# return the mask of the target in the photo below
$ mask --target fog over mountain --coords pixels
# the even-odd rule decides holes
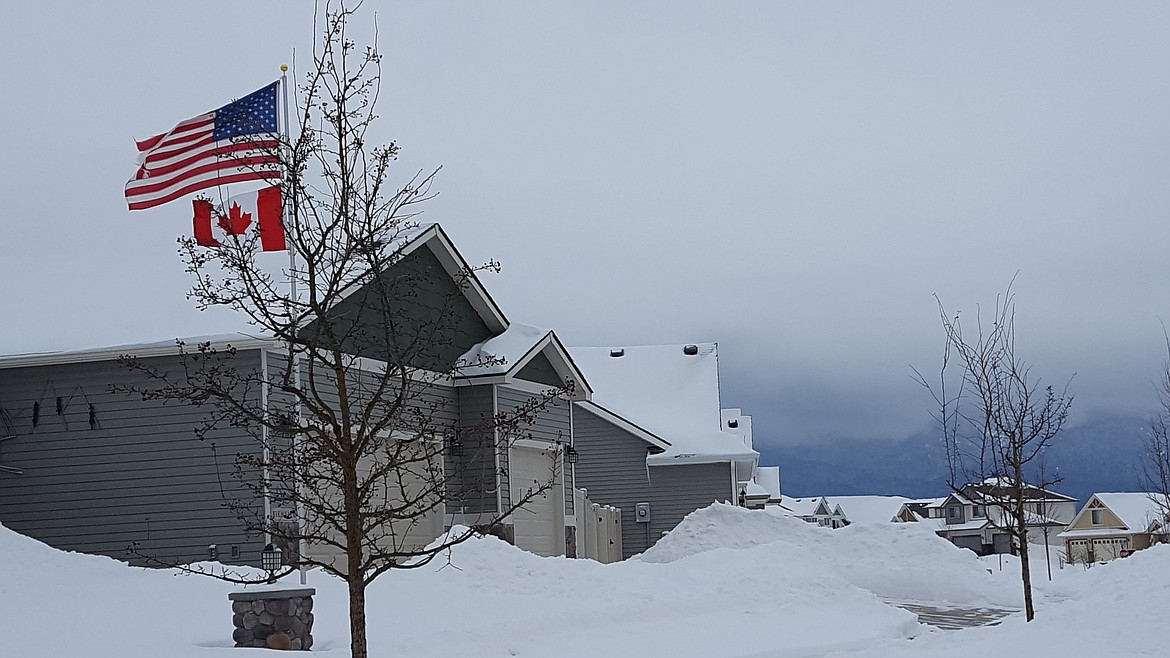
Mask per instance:
[[[778,463],[781,467],[783,492],[791,496],[877,494],[929,497],[946,495],[948,474],[944,446],[936,433],[922,432],[897,441],[843,440],[761,447],[762,463]],[[1063,430],[1048,451],[1048,470],[1062,479],[1053,489],[1084,501],[1095,492],[1142,490],[1140,472],[1143,455],[1142,442],[1149,425],[1144,417],[1099,415]]]

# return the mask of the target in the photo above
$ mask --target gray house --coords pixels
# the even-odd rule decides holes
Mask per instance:
[[[1015,553],[1017,549],[1012,543],[1012,537],[1006,529],[1013,522],[1003,508],[1004,502],[1014,502],[1010,482],[1001,482],[995,477],[982,482],[966,485],[943,500],[940,506],[943,517],[937,533],[960,547],[969,549],[981,555]],[[1046,533],[1053,540],[1075,516],[1077,499],[1036,486],[1025,484],[1023,488],[1025,504],[1027,541],[1031,543],[1044,543]]]
[[[118,355],[133,354],[145,365],[161,370],[178,368],[174,341],[81,351],[0,356],[0,524],[58,547],[126,559],[128,545],[165,562],[186,562],[213,558],[228,563],[255,564],[266,537],[245,535],[224,500],[242,497],[242,484],[231,476],[236,453],[259,450],[259,444],[243,429],[223,428],[199,442],[191,432],[204,413],[198,408],[113,392],[111,386],[150,385],[142,374],[117,364]],[[591,390],[553,332],[510,323],[475,276],[465,277],[466,264],[437,224],[414,233],[402,249],[403,257],[377,276],[392,279],[409,273],[414,281],[426,281],[401,300],[402,316],[418,323],[433,322],[436,312],[452,320],[441,340],[429,341],[413,353],[412,366],[446,373],[454,363],[478,364],[430,387],[425,393],[438,421],[454,427],[473,425],[569,381],[573,386],[573,401],[588,402]],[[545,406],[534,423],[515,436],[491,435],[479,451],[482,496],[464,497],[416,531],[423,543],[454,523],[473,525],[507,506],[514,497],[554,474],[557,485],[512,516],[500,532],[519,546],[546,556],[574,552],[573,473],[565,458],[573,439],[573,407],[568,399]],[[210,338],[212,344],[236,348],[235,368],[261,370],[288,357],[281,344],[237,335]],[[378,315],[366,315],[368,290],[358,286],[336,307],[336,320],[358,328]],[[345,350],[375,365],[388,346],[354,339]],[[479,357],[496,356],[488,366]]]
[[[736,502],[754,475],[759,455],[750,446],[750,434],[723,432],[719,397],[717,347],[711,344],[603,348],[571,348],[571,354],[595,389],[593,399],[574,403],[574,442],[580,458],[576,466],[576,482],[595,501],[622,509],[623,558],[643,552],[691,512],[717,501]]]

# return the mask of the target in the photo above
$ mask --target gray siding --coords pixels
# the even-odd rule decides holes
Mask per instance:
[[[535,413],[532,422],[520,425],[511,436],[504,439],[509,445],[517,439],[527,439],[569,445],[572,433],[569,402],[562,399],[554,399]],[[499,411],[503,413],[511,413],[538,395],[504,386],[497,386]],[[564,477],[565,471],[562,452],[561,463],[557,465],[565,489],[565,515],[573,515],[573,498],[571,490],[572,483],[569,478]]]
[[[204,410],[175,402],[143,401],[139,395],[110,392],[111,384],[154,386],[146,377],[112,361],[91,363],[0,369],[0,406],[10,423],[0,423],[0,432],[15,437],[0,443],[0,463],[24,470],[22,475],[0,472],[0,522],[11,529],[61,548],[142,562],[126,553],[132,542],[144,554],[168,563],[207,559],[209,544],[218,544],[222,562],[257,563],[262,538],[244,536],[236,516],[223,505],[228,498],[250,498],[233,476],[235,454],[259,449],[258,443],[243,430],[226,427],[200,442],[192,431],[204,417]],[[240,352],[234,364],[242,369],[259,367],[259,352]],[[179,371],[177,357],[155,357],[144,361],[162,370]],[[34,403],[40,403],[39,419],[34,428],[32,414]],[[62,399],[62,414],[56,414],[56,398]],[[90,426],[89,405],[94,408],[94,428]],[[239,550],[239,558],[230,557],[233,545]]]
[[[717,501],[732,501],[731,464],[725,463],[647,467],[646,460],[648,444],[644,441],[579,406],[574,412],[574,437],[579,456],[576,472],[576,486],[587,489],[592,502],[618,507],[621,511],[623,538],[623,559],[642,552],[654,544],[662,534],[671,530],[689,513]],[[638,523],[634,518],[635,503],[646,502],[651,503],[651,523]]]
[[[494,515],[498,509],[497,448],[492,423],[494,408],[494,394],[493,385],[458,388],[458,429],[456,435],[459,448],[448,452],[445,466],[448,477],[449,496],[448,513],[459,514],[481,514]]]
[[[404,363],[434,371],[450,371],[460,356],[476,344],[493,336],[490,329],[467,299],[459,283],[448,274],[430,248],[423,245],[380,273],[377,278],[334,306],[330,311],[333,333],[346,352],[393,363]],[[314,321],[301,330],[302,336],[318,344],[328,344],[327,333]]]

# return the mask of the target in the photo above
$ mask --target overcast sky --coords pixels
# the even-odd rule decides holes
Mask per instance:
[[[1170,3],[712,3],[662,2],[391,3],[366,0],[367,19],[377,12],[385,75],[379,132],[403,146],[401,175],[442,164],[438,190],[423,219],[441,223],[470,262],[500,259],[505,271],[484,281],[511,320],[553,328],[569,346],[719,342],[723,403],[754,415],[757,443],[775,445],[839,437],[895,438],[928,426],[930,398],[910,380],[910,367],[937,369],[943,338],[933,294],[965,313],[993,301],[1016,272],[1018,344],[1037,374],[1057,385],[1073,375],[1078,413],[1155,410],[1154,382],[1165,354],[1160,319],[1170,318]],[[95,346],[219,332],[234,325],[231,317],[191,312],[174,239],[192,229],[187,201],[130,214],[122,190],[135,168],[134,141],[268,84],[295,52],[303,69],[313,36],[311,3],[202,1],[198,5],[164,2],[8,2],[0,5],[0,125],[7,127],[0,151],[0,353]]]

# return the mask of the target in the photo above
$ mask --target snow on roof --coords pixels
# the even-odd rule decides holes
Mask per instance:
[[[959,524],[947,524],[940,526],[940,529],[944,529],[948,531],[979,530],[989,525],[990,521],[986,518],[982,518]]]
[[[755,482],[751,481],[748,481],[740,484],[741,488],[748,497],[757,498],[771,498],[771,494],[769,490]]]
[[[1098,493],[1093,496],[1102,503],[1117,516],[1130,531],[1137,532],[1143,532],[1149,529],[1152,523],[1157,520],[1163,507],[1159,507],[1159,501],[1155,501],[1151,496],[1161,499],[1161,495],[1142,492],[1121,492],[1119,493]]]
[[[514,375],[538,353],[551,349],[555,353],[550,360],[559,377],[572,380],[576,386],[572,393],[572,400],[590,400],[592,388],[566,351],[553,331],[519,323],[511,323],[504,332],[474,346],[462,355],[457,362],[460,378]]]
[[[822,497],[812,497],[794,498],[787,496],[781,496],[780,507],[798,516],[811,516],[815,514],[823,501],[828,502]]]
[[[855,495],[857,496],[833,496],[829,497],[836,505],[840,506],[845,517],[850,523],[887,523],[891,521],[901,508],[909,499],[899,496]]]
[[[770,493],[770,500],[779,500],[781,496],[780,466],[761,466],[756,469],[755,482],[765,488]]]
[[[581,347],[570,349],[571,356],[594,389],[593,402],[660,437],[672,444],[664,452],[646,457],[649,464],[704,463],[727,461],[757,462],[759,453],[744,445],[743,438],[721,431],[717,350],[714,342],[694,345],[660,345],[617,348]]]
[[[1095,538],[1096,537],[1115,537],[1121,535],[1128,535],[1134,533],[1135,531],[1119,528],[1098,528],[1094,529],[1083,529],[1067,530],[1054,536],[1060,539]]]
[[[460,376],[471,377],[507,373],[539,345],[552,330],[512,322],[504,332],[474,346],[460,357],[459,363],[467,366],[460,369]]]
[[[946,500],[949,496],[940,496],[942,497],[926,498],[914,499],[906,500],[907,504],[921,504],[927,507],[940,507]]]
[[[1000,498],[1013,497],[1015,482],[1012,478],[1005,476],[988,477],[978,484],[968,484],[962,488],[964,493],[973,499],[977,497],[988,498],[996,497]],[[1027,500],[1052,500],[1074,502],[1075,498],[1025,482],[1023,486],[1024,496]]]
[[[252,348],[277,346],[275,339],[265,336],[253,336],[242,333],[226,333],[220,334],[104,346],[98,346],[76,349],[17,354],[0,355],[0,369],[63,363],[81,363],[110,360],[126,354],[142,357],[177,354],[177,341],[181,340],[190,349],[200,343],[210,343],[215,346],[220,347],[230,344],[238,348]]]
[[[740,408],[720,409],[721,423],[721,427],[722,431],[742,437],[745,445],[749,448],[753,448],[752,421],[752,416],[743,414]]]

